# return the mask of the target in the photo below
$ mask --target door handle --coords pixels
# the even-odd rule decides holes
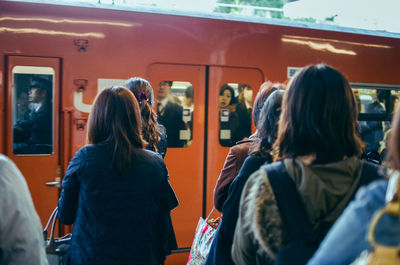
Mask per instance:
[[[44,183],[48,186],[50,186],[60,188],[61,184],[60,186],[60,177],[55,177],[54,181],[50,182],[48,182]]]

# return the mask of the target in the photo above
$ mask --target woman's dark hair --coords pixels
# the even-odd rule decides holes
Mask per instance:
[[[229,90],[231,93],[231,100],[229,105],[233,105],[233,104],[237,103],[235,95],[234,90],[232,87],[227,84],[225,84],[220,88],[220,92],[219,95],[222,96],[225,90]]]
[[[307,66],[302,70],[290,81],[288,89],[284,96],[282,104],[282,111],[279,122],[278,136],[274,146],[274,152],[278,155],[278,159],[290,157],[291,158],[306,155],[316,155],[316,163],[324,163],[342,160],[346,156],[352,156],[362,154],[363,143],[356,133],[356,128],[358,112],[355,100],[350,85],[344,76],[337,70],[332,67],[322,64]]]
[[[400,170],[400,104],[399,104],[396,110],[396,112],[393,118],[392,123],[391,132],[389,137],[388,155],[388,159],[390,163],[390,167],[395,170]]]
[[[275,84],[269,81],[267,81],[262,84],[261,85],[258,93],[257,94],[253,104],[253,111],[252,113],[253,121],[256,127],[259,120],[260,114],[266,100],[272,92],[273,92],[278,89],[277,88],[281,86],[279,83]]]
[[[143,148],[144,144],[141,134],[141,128],[139,104],[133,95],[128,89],[121,87],[111,87],[103,90],[96,98],[89,116],[87,139],[88,144],[97,144],[109,142],[113,149],[111,162],[114,169],[121,175],[128,170],[135,155],[135,149]]]
[[[272,146],[276,139],[278,130],[278,122],[281,111],[282,98],[284,94],[284,90],[276,90],[271,93],[266,100],[262,108],[260,115],[260,119],[256,126],[257,128],[257,140],[253,142],[252,146],[250,147],[249,154],[254,155],[259,155],[264,157],[269,156],[272,149]]]
[[[140,109],[142,120],[142,134],[144,139],[148,144],[148,148],[158,153],[157,145],[160,140],[159,130],[157,124],[157,116],[151,107],[154,101],[154,97],[153,88],[147,80],[137,77],[135,77],[128,80],[124,85],[134,94],[140,105]]]

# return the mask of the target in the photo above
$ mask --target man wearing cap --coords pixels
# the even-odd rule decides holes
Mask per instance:
[[[32,109],[27,120],[22,121],[16,124],[14,128],[14,142],[24,142],[28,145],[24,148],[21,148],[20,153],[33,153],[48,154],[52,152],[52,115],[50,99],[50,94],[44,85],[38,81],[34,81],[30,84],[29,99]]]

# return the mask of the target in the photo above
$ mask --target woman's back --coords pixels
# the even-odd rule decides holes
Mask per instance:
[[[163,252],[165,241],[166,230],[163,225],[169,215],[167,185],[168,175],[161,157],[153,152],[142,149],[137,150],[137,154],[133,160],[131,169],[123,176],[118,175],[111,165],[111,146],[107,144],[88,145],[79,151],[71,162],[63,181],[63,192],[59,200],[60,216],[63,223],[74,223],[70,254],[72,264],[158,264]],[[80,197],[70,196],[77,192]]]

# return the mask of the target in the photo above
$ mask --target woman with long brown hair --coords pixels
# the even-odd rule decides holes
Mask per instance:
[[[125,87],[129,89],[135,96],[139,103],[141,113],[142,123],[142,132],[144,140],[147,142],[147,149],[160,153],[164,158],[166,153],[167,147],[167,138],[166,131],[165,127],[157,122],[157,114],[153,111],[152,107],[154,103],[154,94],[153,89],[150,83],[146,80],[142,78],[138,77],[131,78],[125,83]]]
[[[344,76],[338,70],[323,64],[306,66],[291,80],[283,98],[277,138],[273,146],[274,153],[279,161],[263,166],[249,178],[242,192],[232,251],[232,258],[236,264],[271,264],[290,260],[290,262],[280,264],[305,264],[312,254],[314,245],[317,246],[354,194],[358,187],[380,177],[376,167],[359,159],[363,145],[356,132],[357,106],[350,85]],[[305,247],[299,252],[297,243]]]
[[[97,96],[89,116],[87,139],[88,144],[79,150],[70,162],[62,183],[62,190],[58,204],[59,212],[59,218],[63,224],[74,224],[72,238],[68,254],[69,264],[150,264],[157,265],[162,263],[168,253],[168,241],[170,210],[169,211],[168,176],[166,167],[161,157],[156,153],[143,149],[145,143],[142,138],[141,122],[139,104],[133,95],[128,89],[121,87],[114,87],[105,89]]]

